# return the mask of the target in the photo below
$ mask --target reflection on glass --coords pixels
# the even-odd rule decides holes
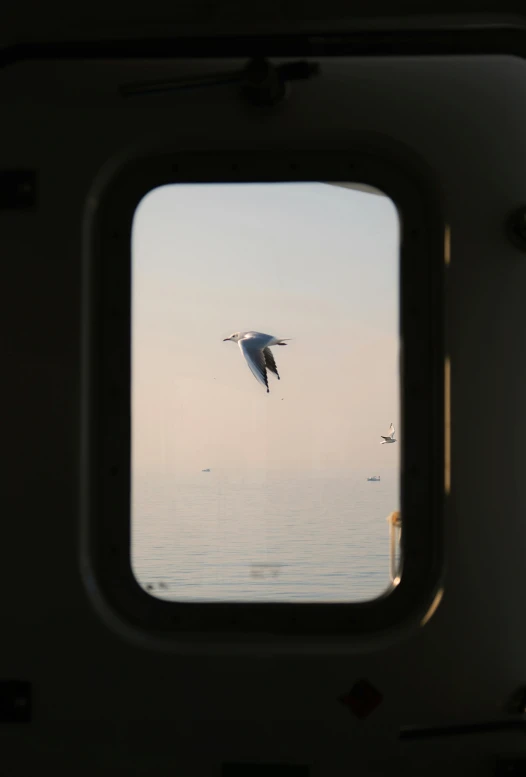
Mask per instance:
[[[353,601],[375,598],[390,586],[392,566],[388,516],[399,509],[399,459],[400,447],[398,354],[399,282],[399,225],[395,205],[379,192],[346,184],[298,183],[293,184],[177,185],[155,188],[139,204],[133,225],[132,364],[132,566],[139,583],[152,595],[179,601]]]

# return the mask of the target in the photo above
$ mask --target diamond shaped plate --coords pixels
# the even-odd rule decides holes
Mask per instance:
[[[350,709],[358,719],[363,719],[370,715],[379,705],[383,701],[383,696],[367,679],[361,679],[356,682],[348,693],[340,697],[339,701]]]

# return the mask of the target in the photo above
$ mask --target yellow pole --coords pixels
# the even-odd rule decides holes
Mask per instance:
[[[388,516],[389,526],[390,563],[390,578],[392,583],[396,585],[400,582],[396,560],[396,550],[397,542],[400,543],[401,533],[401,516],[399,511],[394,511]]]

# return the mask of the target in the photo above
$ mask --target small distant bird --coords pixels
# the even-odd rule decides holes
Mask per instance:
[[[395,431],[393,424],[391,423],[389,430],[389,435],[387,436],[381,436],[382,440],[381,444],[387,444],[396,442],[395,437],[394,439]]]
[[[246,332],[237,332],[222,341],[230,341],[237,342],[253,374],[259,382],[263,384],[269,392],[267,373],[267,369],[276,375],[279,381],[280,378],[272,352],[270,350],[270,346],[287,344],[284,340],[290,338],[277,338],[271,335],[253,331]]]

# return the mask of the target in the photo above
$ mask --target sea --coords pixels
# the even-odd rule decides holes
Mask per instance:
[[[133,479],[132,502],[132,568],[139,583],[151,596],[178,601],[303,602],[334,602],[371,600],[383,594],[391,585],[390,572],[389,515],[399,509],[399,473],[395,470],[380,474],[381,482],[367,482],[367,476],[374,474],[361,471],[322,476],[273,473],[241,476],[222,471],[211,470],[180,478],[137,473]]]

